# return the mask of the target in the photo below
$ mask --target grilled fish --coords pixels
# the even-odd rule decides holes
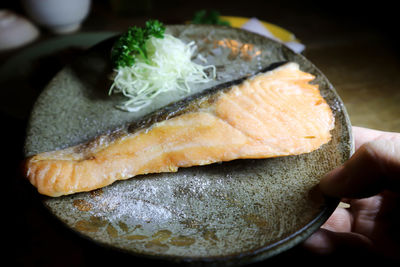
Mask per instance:
[[[114,131],[101,135],[86,143],[60,150],[40,153],[26,159],[24,163],[24,173],[31,183],[38,189],[39,193],[53,197],[97,189],[108,185],[117,180],[121,180],[144,174],[166,172],[176,172],[178,168],[209,164],[238,159],[251,159],[275,157],[307,153],[317,149],[331,139],[330,131],[334,126],[334,119],[331,109],[319,92],[318,85],[309,83],[315,78],[312,74],[301,71],[298,64],[290,62],[266,71],[212,88],[161,109],[141,120]]]

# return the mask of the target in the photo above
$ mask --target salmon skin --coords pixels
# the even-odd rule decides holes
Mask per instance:
[[[86,143],[55,151],[40,153],[26,159],[24,163],[24,173],[31,183],[38,189],[39,193],[53,197],[97,189],[108,185],[117,180],[127,179],[142,174],[166,172],[176,172],[178,168],[209,164],[238,159],[253,159],[296,155],[313,151],[331,140],[330,130],[334,128],[334,119],[331,109],[319,92],[318,85],[309,83],[315,78],[312,74],[301,71],[298,64],[290,62],[248,77],[220,85],[165,107],[136,122],[111,132],[101,135]]]

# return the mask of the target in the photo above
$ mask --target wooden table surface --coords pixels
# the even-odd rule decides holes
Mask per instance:
[[[121,16],[115,13],[107,1],[94,1],[90,15],[83,25],[81,32],[106,31],[123,31],[128,27],[134,25],[143,25],[148,18],[156,18],[168,24],[182,23],[190,19],[195,11],[202,9],[216,9],[223,15],[249,17],[255,17],[280,26],[294,33],[306,47],[303,54],[323,72],[335,87],[346,106],[353,125],[391,131],[400,131],[400,62],[395,23],[396,18],[394,8],[384,3],[377,7],[367,6],[349,6],[347,2],[341,1],[322,6],[320,2],[309,1],[293,2],[246,1],[242,2],[222,1],[201,1],[194,3],[179,0],[165,1],[153,0],[151,10],[134,12],[127,16]],[[22,148],[26,119],[16,118],[1,111],[2,122],[7,128],[3,132],[9,157],[5,162],[6,170],[3,180],[7,181],[4,215],[3,220],[8,224],[3,230],[11,236],[6,240],[7,253],[17,265],[28,266],[97,266],[106,263],[115,266],[129,264],[146,264],[154,262],[100,247],[72,233],[49,215],[39,202],[37,194],[27,182],[21,178],[17,170],[22,158]],[[311,254],[299,246],[276,257],[254,265],[282,264],[296,260],[295,262],[319,265],[329,262],[340,263],[345,259],[366,262],[370,260],[370,256],[350,250],[335,256],[322,257]],[[0,54],[0,61],[9,58],[25,48]],[[37,42],[56,37],[41,28],[42,36]],[[20,8],[14,4],[10,6],[20,12]]]

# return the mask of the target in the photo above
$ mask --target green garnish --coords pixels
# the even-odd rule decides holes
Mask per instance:
[[[208,12],[205,10],[201,10],[197,12],[196,12],[191,22],[194,24],[207,24],[216,25],[231,26],[229,22],[230,21],[225,21],[220,18],[220,16],[219,12],[215,10],[210,10],[212,11]]]
[[[147,61],[148,59],[146,47],[146,42],[150,37],[163,38],[164,36],[165,29],[164,25],[160,22],[156,20],[148,20],[146,24],[145,28],[140,28],[135,26],[128,29],[126,33],[122,34],[115,44],[112,50],[111,55],[111,59],[115,67],[118,68],[128,66],[132,66],[135,62],[135,58],[139,55]]]

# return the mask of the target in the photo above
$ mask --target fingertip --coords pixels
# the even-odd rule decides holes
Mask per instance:
[[[392,142],[385,140],[378,140],[380,141],[371,142],[364,144],[346,163],[326,174],[320,181],[320,188],[323,193],[329,196],[340,197],[354,197],[358,198],[367,197],[374,195],[385,189],[393,190],[394,191],[398,190],[398,186],[389,186],[399,180],[396,174],[400,173],[400,168],[396,169],[397,166],[400,166],[400,159],[397,163],[397,150],[392,148]],[[400,144],[398,150],[400,154]]]
[[[319,184],[320,189],[322,193],[329,196],[338,197],[342,197],[343,195],[343,191],[346,187],[347,182],[346,181],[346,176],[343,172],[343,166],[341,166],[336,168],[324,175]]]

